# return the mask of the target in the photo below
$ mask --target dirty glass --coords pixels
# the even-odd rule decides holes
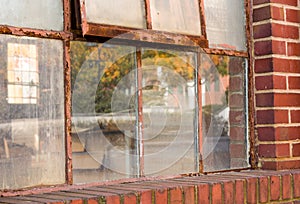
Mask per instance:
[[[142,132],[144,147],[144,168],[145,175],[177,175],[181,173],[194,172],[198,172],[195,154],[195,144],[196,128],[195,124],[196,120],[196,90],[195,71],[196,69],[195,54],[191,52],[183,52],[166,50],[148,49],[142,49],[142,82],[143,128]]]
[[[213,171],[240,168],[249,167],[248,158],[249,145],[247,141],[247,105],[246,101],[247,91],[247,80],[246,76],[247,64],[247,59],[240,57],[236,57],[217,55],[201,55],[201,81],[202,103],[202,145],[201,154],[203,159],[204,169],[205,172]]]
[[[15,189],[38,185],[61,184],[65,182],[65,160],[64,137],[64,103],[63,74],[63,41],[23,37],[15,37],[7,35],[0,35],[0,101],[1,112],[0,119],[0,189]]]
[[[136,98],[135,67],[135,48],[127,46],[123,46],[75,41],[71,43],[72,90],[72,139],[73,161],[73,174],[75,183],[81,183],[110,180],[132,177],[137,175],[137,171],[136,122],[135,99]]]
[[[86,18],[87,22],[92,23],[115,25],[128,27],[139,28],[146,28],[145,13],[144,0],[108,0],[110,1],[104,0],[81,0],[81,3],[85,1]]]
[[[34,28],[38,29],[55,30],[59,31],[63,30],[63,0],[0,0],[1,9],[0,16],[0,25],[6,25],[18,27]]]
[[[237,50],[244,51],[246,50],[245,16],[244,1],[238,0],[209,0],[204,2],[205,13],[206,23],[206,28],[207,36],[209,41],[210,47],[216,48]]]
[[[201,35],[200,18],[199,9],[199,5],[198,0],[150,0],[150,6],[152,21],[152,27],[154,30],[158,30],[178,33],[196,35]]]

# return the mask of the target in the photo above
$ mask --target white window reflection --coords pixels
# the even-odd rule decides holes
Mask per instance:
[[[8,57],[7,61],[8,91],[8,103],[13,104],[36,104],[38,96],[38,86],[39,82],[38,75],[38,69],[37,50],[36,45],[26,44],[8,43],[7,48],[7,53]]]

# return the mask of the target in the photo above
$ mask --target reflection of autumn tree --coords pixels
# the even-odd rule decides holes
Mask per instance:
[[[97,43],[75,42],[71,42],[71,56],[72,78],[72,91],[75,87],[82,97],[95,98],[95,111],[99,113],[107,113],[111,111],[111,98],[114,90],[120,80],[131,71],[134,65],[134,59],[133,48],[124,46],[102,45]],[[81,112],[81,110],[87,110],[87,100],[82,100],[76,101],[77,108],[77,112]],[[97,85],[97,89],[96,92],[92,89],[92,85]],[[79,78],[77,78],[79,72],[81,72]]]
[[[189,53],[169,51],[153,50],[145,50],[143,53],[142,58],[143,62],[143,66],[153,65],[165,67],[175,71],[177,73],[182,77],[188,81],[189,80],[193,80],[195,72],[194,74],[195,69],[194,64],[193,53]],[[177,83],[173,81],[169,81],[170,84],[175,83]]]
[[[216,81],[220,76],[223,77],[227,75],[228,75],[228,70],[229,58],[228,56],[216,55],[210,55],[208,58],[208,55],[204,55],[203,57],[202,55],[201,67],[201,73],[202,83],[206,83],[206,82],[210,83]]]
[[[77,75],[83,66],[87,70],[81,78],[86,82],[76,83],[76,88],[79,88],[84,97],[93,98],[95,99],[95,111],[101,113],[107,113],[111,112],[111,98],[116,87],[122,78],[124,78],[128,73],[136,68],[135,61],[136,63],[134,48],[127,46],[107,45],[101,46],[103,44],[82,42],[71,42],[72,90],[74,87],[75,81],[78,82]],[[151,66],[164,67],[176,72],[179,76],[183,77],[186,81],[194,80],[195,68],[195,53],[164,50],[144,49],[142,53],[142,63],[143,67]],[[210,58],[201,58],[201,72],[202,82],[215,81],[218,77],[228,75],[228,68],[229,56],[211,55]],[[177,82],[174,79],[166,77],[166,82],[169,87],[176,86]],[[89,83],[98,83],[96,93],[92,93],[91,87],[86,84]],[[125,100],[128,96],[120,94],[120,100]],[[78,104],[79,109],[87,105],[83,102]],[[134,85],[125,83],[125,88],[129,89]],[[147,72],[149,78],[151,78],[151,72]],[[156,73],[152,72],[154,76]]]

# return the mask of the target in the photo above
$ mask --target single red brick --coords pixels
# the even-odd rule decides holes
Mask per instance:
[[[271,23],[264,23],[266,24],[262,24],[253,26],[253,35],[254,39],[264,38],[272,36]]]
[[[299,138],[300,128],[300,127],[296,127],[290,126],[292,127],[261,127],[257,128],[258,137],[259,141],[281,141],[294,140]]]
[[[292,140],[299,139],[300,127],[298,126],[292,127],[294,126],[289,126],[291,127],[281,127],[275,128],[275,140],[277,141],[281,141]]]
[[[222,188],[221,183],[216,183],[212,184],[212,192],[211,196],[212,200],[212,204],[217,204],[222,203]]]
[[[283,22],[284,18],[284,11],[283,7],[281,7],[271,6],[271,15],[273,20],[282,20]]]
[[[271,176],[270,181],[270,200],[273,201],[278,201],[280,197],[280,176]]]
[[[232,142],[232,140],[239,141],[243,141],[244,143],[245,139],[245,127],[230,127],[230,133],[229,135]]]
[[[256,22],[266,20],[271,18],[271,13],[270,6],[264,6],[266,7],[262,7],[254,9],[253,10],[253,21]]]
[[[209,184],[200,184],[196,187],[198,187],[198,203],[209,204],[210,202],[210,188]]]
[[[271,1],[269,0],[253,0],[253,5],[258,5],[266,3],[269,3]]]
[[[168,194],[167,190],[163,189],[159,189],[155,191],[155,203],[167,203],[168,198]]]
[[[300,94],[296,93],[275,93],[274,96],[274,106],[300,106]]]
[[[128,194],[125,194],[124,197],[124,202],[122,203],[126,204],[130,204],[137,203],[137,198],[135,194],[130,194],[132,193]]]
[[[276,153],[275,144],[260,144],[258,147],[258,153],[259,157],[266,158],[274,158],[276,157]]]
[[[244,184],[244,180],[236,180],[235,183],[235,203],[244,203],[245,197]]]
[[[258,147],[258,153],[260,157],[268,158],[272,158],[289,157],[290,155],[290,151],[289,144],[260,144]]]
[[[272,51],[272,42],[271,40],[267,40],[265,41],[259,41],[254,43],[254,53],[256,56],[260,56],[264,55],[273,54]]]
[[[290,9],[286,9],[286,20],[289,22],[300,23],[300,11],[298,10]]]
[[[298,160],[289,160],[291,161],[286,160],[284,161],[263,161],[261,162],[262,166],[262,169],[271,170],[276,170],[293,169],[299,169],[300,167],[300,161]]]
[[[195,203],[195,190],[194,186],[185,186],[183,187],[184,197],[184,203]]]
[[[258,140],[261,141],[274,141],[275,139],[275,128],[273,127],[259,127],[257,128],[257,132]]]
[[[268,202],[268,196],[269,192],[268,185],[269,182],[268,177],[260,177],[259,180],[259,201],[263,203],[266,202]]]
[[[258,110],[256,113],[256,117],[258,125],[259,124],[272,124],[283,123],[287,123],[289,122],[288,115],[288,110]]]
[[[276,144],[276,156],[277,158],[282,157],[290,157],[290,145],[288,144]]]
[[[244,111],[234,110],[230,110],[229,112],[229,116],[231,124],[243,124],[245,123],[244,118],[245,120],[244,115],[245,117],[244,113],[245,115]]]
[[[273,58],[273,67],[272,71],[281,72],[296,73],[300,73],[300,68],[299,70],[300,64],[300,60],[283,59],[277,58]]]
[[[235,94],[230,94],[229,101],[229,107],[233,107],[242,108],[244,107],[244,95],[239,93],[233,93]]]
[[[289,89],[300,89],[300,77],[296,76],[289,76],[288,79]]]
[[[243,84],[242,77],[238,76],[233,76],[235,77],[230,77],[229,80],[229,90],[232,91],[242,91],[244,87]]]
[[[257,202],[257,178],[248,178],[246,179],[247,181],[247,203],[248,203],[252,204],[250,203],[256,204]]]
[[[152,191],[148,190],[150,191],[142,191],[140,194],[140,204],[145,204],[152,203]]]
[[[120,200],[119,196],[115,195],[111,195],[113,196],[105,196],[106,204],[120,204]]]
[[[277,3],[287,5],[293,6],[297,6],[297,0],[271,0],[268,2],[273,3]]]
[[[294,39],[299,39],[299,30],[298,26],[293,26],[289,25],[279,24],[273,23],[272,26],[272,36],[277,37],[287,38]]]
[[[285,199],[290,199],[291,197],[291,175],[289,174],[285,174],[287,175],[283,175],[282,178],[282,198]]]
[[[274,105],[274,94],[272,93],[259,93],[261,94],[256,94],[256,106],[259,107],[273,107]]]
[[[180,188],[173,188],[171,189],[170,190],[170,203],[179,204],[181,204],[183,200],[182,197],[182,192]]]
[[[227,181],[229,182],[224,182],[223,187],[224,185],[224,199],[225,203],[234,203],[234,183],[231,181]]]
[[[300,173],[298,172],[299,173],[294,173],[292,174],[293,178],[293,182],[294,186],[293,185],[294,198],[299,198],[300,196]]]
[[[300,56],[300,43],[296,43],[288,42],[287,47],[288,53],[286,53],[290,56]]]
[[[87,200],[87,204],[99,204],[98,200],[94,198],[91,198]]]
[[[240,74],[244,72],[244,59],[242,58],[235,57],[237,58],[231,58],[229,62],[229,74],[231,75],[235,75]]]
[[[273,70],[273,62],[272,58],[266,58],[264,59],[255,59],[255,63],[254,67],[255,69],[255,73],[261,73],[272,72]]]
[[[84,201],[80,199],[81,200],[77,199],[75,200],[73,200],[69,201],[69,204],[84,204]]]
[[[284,55],[288,54],[286,52],[286,42],[284,41],[279,41],[273,40],[272,43],[272,54],[279,54]]]
[[[246,154],[246,150],[245,143],[241,144],[230,144],[230,157],[233,158],[245,158]]]
[[[300,143],[296,143],[298,144],[293,144],[292,148],[293,146],[293,157],[299,157],[300,155]]]
[[[264,90],[273,89],[273,75],[268,75],[270,76],[261,76],[255,77],[255,88],[258,90]]]

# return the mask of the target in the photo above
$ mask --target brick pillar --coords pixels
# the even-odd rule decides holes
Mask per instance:
[[[300,10],[300,0],[253,0],[253,29],[254,65],[255,120],[256,146],[257,144],[259,166],[265,169],[273,169],[275,170],[300,168],[300,40],[299,36]]]

